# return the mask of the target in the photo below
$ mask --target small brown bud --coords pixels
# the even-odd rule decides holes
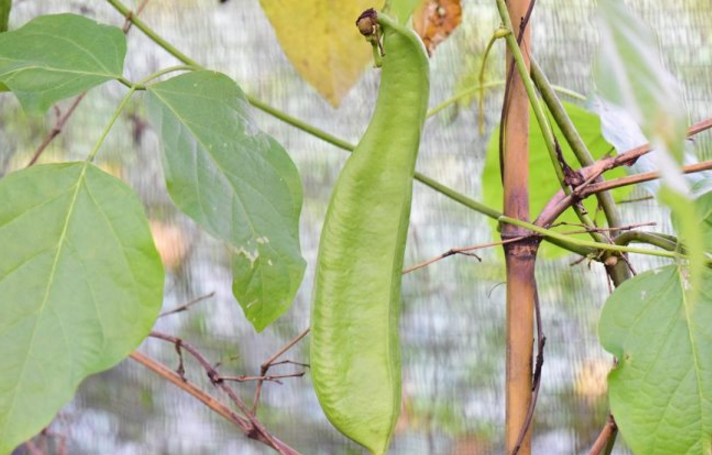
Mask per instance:
[[[356,24],[361,34],[365,36],[370,36],[374,34],[376,30],[377,24],[377,12],[372,8],[363,12],[359,17],[356,22]]]
[[[613,267],[613,266],[617,265],[618,261],[618,257],[614,255],[612,255],[605,259],[604,264],[609,267]]]

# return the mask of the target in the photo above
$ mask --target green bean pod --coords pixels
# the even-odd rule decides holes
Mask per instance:
[[[401,406],[401,366],[399,336],[400,292],[404,256],[410,213],[414,170],[429,98],[429,61],[419,36],[380,13],[377,20],[384,40],[381,80],[375,111],[364,135],[342,170],[333,191],[321,235],[312,309],[310,359],[312,381],[322,408],[333,425],[345,435],[365,447],[374,455],[381,455],[387,452]]]

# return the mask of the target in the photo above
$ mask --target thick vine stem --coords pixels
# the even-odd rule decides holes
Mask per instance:
[[[622,233],[615,239],[615,243],[619,245],[628,245],[631,243],[643,243],[652,245],[668,251],[678,251],[678,240],[673,236],[654,232],[636,231],[635,230]]]
[[[576,202],[575,195],[582,196],[590,186],[597,186],[591,184],[601,175],[605,172],[620,166],[629,165],[633,163],[640,157],[652,151],[651,144],[648,143],[634,148],[614,156],[609,157],[598,160],[593,164],[580,169],[579,172],[586,180],[580,185],[576,187],[573,194],[566,194],[560,189],[549,201],[534,223],[538,226],[548,227],[569,207]],[[696,123],[690,127],[687,133],[689,137],[712,128],[712,117]],[[607,185],[607,182],[600,185]]]
[[[536,118],[542,132],[554,169],[556,176],[565,192],[569,189],[565,182],[565,176],[558,160],[554,135],[550,125],[547,120],[543,109],[535,91],[534,85],[529,75],[530,71],[526,63],[514,33],[512,23],[507,10],[507,6],[504,0],[496,0],[497,6],[504,28],[510,31],[505,37],[508,48],[511,53],[522,81]]]
[[[595,161],[572,122],[550,83],[534,58],[530,56],[530,67],[532,79],[542,95],[543,99],[581,166],[591,166]],[[603,209],[609,227],[618,227],[622,225],[620,215],[612,195],[608,191],[597,194],[598,203]],[[630,271],[624,262],[619,262],[612,266],[607,266],[607,270],[616,287],[630,277]],[[593,238],[599,242],[606,241],[605,236],[600,235]],[[582,214],[577,210],[577,215],[582,219]]]
[[[533,367],[533,346],[535,318],[539,321],[539,309],[537,303],[537,287],[535,278],[536,258],[541,238],[531,238],[518,242],[504,245],[506,276],[506,305],[505,408],[505,453],[512,455],[531,455],[531,425],[535,408],[538,386],[532,391],[532,386],[540,381],[540,376],[534,377]],[[503,138],[507,138],[501,151],[501,173],[504,190],[503,207],[505,216],[499,218],[528,222],[530,216],[529,197],[529,136],[530,120],[529,109],[530,99],[535,96],[530,79],[526,84],[529,72],[527,58],[520,53],[519,45],[528,46],[531,27],[521,26],[515,34],[508,17],[524,18],[529,16],[534,0],[511,0],[505,8],[503,1],[497,3],[507,31],[505,38],[510,46],[506,58],[507,77],[509,88],[502,107]],[[502,241],[530,234],[520,223],[500,224]],[[537,324],[538,339],[542,339],[541,325]],[[553,144],[553,134],[545,140]],[[519,71],[514,71],[513,58]],[[542,130],[546,129],[548,125],[542,125]]]

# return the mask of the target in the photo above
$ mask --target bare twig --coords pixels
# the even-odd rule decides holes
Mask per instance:
[[[256,376],[220,376],[220,380],[239,382],[250,382],[259,381],[264,382],[268,381],[275,382],[281,384],[280,379],[302,377],[306,373],[302,371],[294,373],[286,374],[270,375]]]
[[[281,348],[261,365],[260,376],[265,376],[271,367],[275,365],[275,361],[284,354],[305,337],[309,333],[310,329],[309,327],[291,340]],[[258,380],[253,400],[251,412],[256,415],[256,413],[264,380]],[[279,363],[285,363],[284,361]]]
[[[456,254],[463,254],[472,255],[474,254],[466,254],[472,251],[502,245],[519,241],[532,237],[533,236],[522,236],[501,241],[490,242],[464,247],[453,248],[435,257],[410,267],[403,270],[403,274],[407,274],[430,265],[441,260]],[[481,257],[474,255],[479,261],[481,261]]]
[[[213,385],[226,393],[234,405],[242,412],[249,424],[246,434],[249,438],[261,441],[283,455],[299,455],[296,451],[274,437],[255,416],[251,411],[237,395],[221,378],[221,376],[215,368],[195,347],[179,338],[158,332],[152,331],[149,336],[155,338],[170,342],[176,345],[177,350],[182,349],[189,353],[203,368],[206,372],[208,377]],[[176,374],[179,379],[180,375]]]
[[[181,312],[188,310],[192,306],[196,304],[212,297],[215,295],[215,291],[208,294],[198,297],[184,304],[178,306],[170,310],[161,313],[158,317],[162,317]]]
[[[135,351],[129,356],[135,361],[139,363],[153,371],[164,379],[170,382],[196,398],[215,412],[238,427],[243,433],[248,433],[250,427],[249,422],[232,411],[229,407],[190,383],[176,373],[165,366],[138,351]]]
[[[124,34],[128,33],[132,25],[132,20],[134,16],[140,15],[143,10],[146,6],[150,0],[143,0],[137,8],[135,12],[131,11],[127,14],[122,30]]]
[[[570,195],[565,195],[563,190],[558,191],[547,204],[540,214],[535,222],[536,226],[548,226],[555,221],[557,217],[573,204],[579,201],[585,188],[602,174],[611,169],[625,165],[629,165],[633,163],[640,157],[650,152],[652,149],[650,144],[645,144],[615,156],[604,158],[591,165],[578,170],[586,179],[583,184],[578,186]],[[712,128],[712,118],[696,123],[688,129],[688,136],[692,136],[709,129]]]
[[[603,450],[607,446],[609,441],[614,434],[618,430],[615,422],[613,416],[609,414],[607,421],[605,425],[598,436],[588,454],[589,455],[600,455]]]
[[[594,184],[582,189],[580,193],[581,197],[585,197],[592,194],[620,187],[632,185],[660,178],[660,173],[654,171],[640,174],[632,175],[611,180]],[[706,161],[704,162],[698,163],[681,167],[681,171],[686,174],[712,169],[712,161]]]
[[[45,137],[42,142],[35,151],[31,159],[28,163],[26,167],[29,167],[35,164],[47,147],[62,131],[68,119],[74,112],[87,93],[85,92],[76,97],[74,101],[64,114],[59,116],[53,127]]]
[[[595,228],[588,227],[580,223],[575,223],[563,221],[550,226],[552,227],[567,226],[575,226],[580,227],[587,230],[585,231],[576,231],[566,232],[566,234],[577,233],[584,233],[593,230],[604,233],[607,232],[620,231],[624,231],[631,230],[636,228],[649,226],[653,226],[657,224],[656,222],[647,222],[625,225],[626,226],[609,227],[605,228],[593,227]]]
[[[44,455],[44,453],[35,445],[33,441],[29,440],[30,441],[26,441],[24,445],[28,452],[32,455]]]
[[[582,234],[593,232],[604,233],[614,232],[621,231],[627,231],[635,229],[641,227],[645,227],[654,226],[658,224],[655,222],[643,222],[645,223],[640,223],[623,226],[606,228],[596,227],[592,227],[581,226],[584,228],[582,230],[560,232],[565,235]],[[560,222],[553,226],[578,225],[577,223]],[[613,241],[609,238],[606,239],[611,243]]]
[[[650,200],[654,199],[654,196],[650,195],[646,196],[638,197],[634,198],[630,198],[617,201],[615,202],[618,204],[627,204],[641,202]]]

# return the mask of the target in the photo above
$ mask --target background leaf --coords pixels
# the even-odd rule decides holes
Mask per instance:
[[[11,10],[12,4],[12,0],[0,0],[0,33],[7,31],[8,29],[9,18]]]
[[[555,176],[541,131],[537,122],[531,122],[529,134],[530,154],[530,211],[532,218],[536,217],[555,193],[559,190],[560,186]],[[599,116],[573,104],[564,102],[564,107],[587,147],[596,160],[613,150],[613,147],[602,137]],[[503,202],[503,190],[500,176],[498,143],[499,139],[498,128],[496,126],[487,148],[487,155],[482,179],[484,202],[488,206],[501,209]],[[566,160],[574,169],[579,167],[574,155],[557,125],[552,121],[552,126]],[[542,246],[541,254],[548,257],[553,257],[568,254],[567,251],[545,242]],[[570,208],[557,220],[572,223],[580,223],[573,210]],[[596,198],[589,198],[583,203],[592,217],[596,212]],[[607,179],[625,175],[624,169],[619,168],[606,174]],[[630,192],[629,187],[614,191],[615,196],[622,198]],[[562,230],[573,230],[570,226]]]
[[[4,246],[0,259],[0,404],[0,455],[7,455],[20,443],[37,433],[50,423],[56,412],[71,399],[79,383],[87,376],[112,367],[137,347],[150,331],[162,303],[164,275],[141,204],[133,191],[122,182],[88,163],[76,163],[44,165],[13,173],[0,180],[0,244]]]
[[[70,14],[39,16],[16,30],[0,34],[0,80],[17,96],[27,113],[43,113],[57,101],[76,95],[106,81],[122,76],[126,45],[125,37],[119,28],[103,25],[81,16]]]
[[[298,227],[302,201],[301,181],[295,166],[285,151],[274,139],[258,130],[249,117],[249,106],[241,90],[230,78],[217,72],[199,71],[182,75],[148,87],[147,101],[150,119],[160,132],[168,190],[177,206],[208,232],[228,243],[233,253],[234,294],[251,322],[259,332],[289,309],[303,276],[305,264],[300,252]]]
[[[685,270],[674,265],[643,273],[625,282],[609,298],[604,307],[599,328],[599,334],[604,348],[618,358],[618,366],[608,375],[610,408],[625,440],[636,455],[709,455],[712,445],[712,271],[705,269],[701,287],[696,293],[700,298],[691,299]]]
[[[260,0],[263,9],[274,29],[283,51],[302,78],[312,86],[333,106],[338,106],[342,98],[357,81],[372,58],[371,47],[360,33],[355,25],[356,20],[363,11],[369,8],[380,9],[384,0],[305,0],[297,2],[286,2],[279,0]]]
[[[627,110],[641,127],[647,138],[653,142],[659,142],[681,162],[683,153],[682,146],[686,136],[686,113],[682,93],[678,83],[662,64],[662,57],[659,50],[657,37],[650,27],[620,0],[598,0],[598,27],[600,39],[600,46],[594,71],[596,86],[602,97]]]
[[[386,13],[396,18],[399,23],[406,24],[411,15],[416,7],[424,1],[422,0],[389,0],[384,8]]]

